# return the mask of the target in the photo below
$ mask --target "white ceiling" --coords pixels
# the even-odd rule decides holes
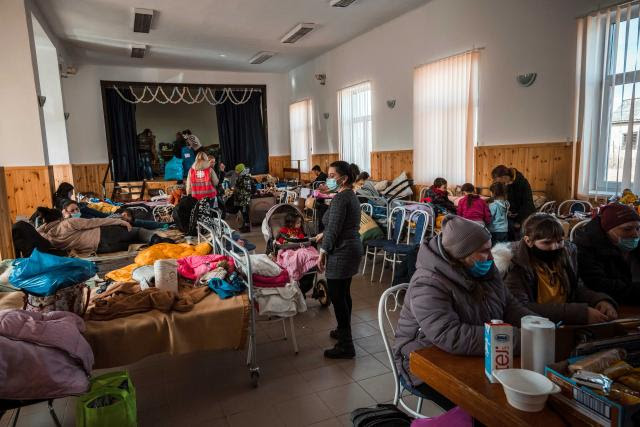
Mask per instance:
[[[76,61],[81,62],[144,66],[247,71],[278,72],[287,71],[324,52],[429,1],[425,0],[357,0],[347,8],[330,8],[328,0],[86,0],[35,0],[55,34],[60,38]],[[133,7],[155,10],[151,33],[143,34],[133,32]],[[279,40],[293,27],[300,22],[314,22],[318,27],[293,45],[284,45]],[[261,65],[249,65],[249,59],[259,51],[275,51],[277,55]],[[144,59],[130,58],[131,44],[145,44],[151,47]]]

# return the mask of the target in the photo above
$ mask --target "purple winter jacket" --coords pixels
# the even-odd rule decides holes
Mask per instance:
[[[19,400],[57,398],[72,395],[80,395],[89,389],[89,378],[94,360],[92,349],[81,333],[85,330],[85,323],[80,317],[70,312],[56,311],[44,314],[22,310],[0,310],[0,398]]]

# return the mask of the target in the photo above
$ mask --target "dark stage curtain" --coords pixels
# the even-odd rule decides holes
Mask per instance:
[[[105,89],[108,128],[111,139],[111,153],[113,161],[113,175],[115,181],[137,181],[142,179],[141,168],[139,164],[139,158],[137,146],[136,121],[135,114],[136,109],[135,104],[128,103],[122,99],[114,89],[110,88]],[[120,92],[129,99],[133,99],[130,89],[120,89]]]
[[[224,162],[230,171],[236,164],[242,163],[251,168],[252,174],[268,173],[268,149],[263,127],[262,106],[262,93],[254,92],[246,104],[235,105],[228,100],[222,104],[216,106],[219,136]],[[241,91],[235,97],[241,99]]]

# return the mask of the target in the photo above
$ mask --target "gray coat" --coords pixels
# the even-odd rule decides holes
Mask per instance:
[[[440,235],[421,246],[418,256],[417,269],[411,280],[400,316],[395,334],[394,353],[397,368],[402,375],[416,386],[422,382],[409,374],[409,354],[413,351],[434,345],[451,354],[480,356],[484,354],[484,323],[496,319],[501,319],[519,328],[523,316],[534,314],[518,302],[505,287],[497,269],[494,265],[485,278],[477,279],[468,275],[463,267],[451,263],[439,245]],[[514,351],[519,354],[520,336],[519,329],[514,327]]]
[[[569,283],[569,288],[567,294],[567,303],[563,304],[552,303],[544,304],[537,303],[538,282],[537,276],[531,263],[526,244],[521,241],[511,244],[512,258],[504,280],[507,286],[516,299],[534,312],[555,322],[563,321],[568,324],[588,324],[588,307],[593,307],[602,301],[606,301],[616,306],[615,301],[606,294],[594,291],[585,287],[577,275],[577,250],[575,245],[569,242],[565,242],[565,253],[561,261],[565,269]]]
[[[359,270],[360,260],[363,252],[359,234],[360,222],[360,205],[354,191],[346,190],[336,194],[323,218],[324,229],[321,247],[327,254],[326,275],[327,279],[345,279],[350,278],[357,274]]]

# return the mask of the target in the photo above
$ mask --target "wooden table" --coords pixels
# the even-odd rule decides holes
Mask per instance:
[[[501,426],[510,427],[531,425],[549,427],[574,425],[573,420],[567,421],[548,404],[543,411],[536,413],[530,413],[518,410],[508,404],[501,383],[491,384],[484,373],[484,357],[469,357],[452,355],[433,346],[410,354],[410,368],[412,373],[424,381],[440,393],[465,410],[473,417],[487,426]],[[515,359],[514,367],[519,367],[519,359]]]

